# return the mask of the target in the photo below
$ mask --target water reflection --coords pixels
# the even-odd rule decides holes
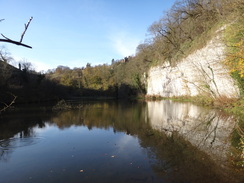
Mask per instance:
[[[29,105],[27,106],[16,107],[16,110],[10,112],[3,116],[0,116],[0,163],[2,161],[7,162],[11,160],[11,156],[14,151],[19,148],[34,145],[43,139],[39,137],[36,137],[35,128],[45,128],[45,123],[50,117],[50,111],[44,110],[49,107],[37,106],[31,106]]]
[[[157,101],[155,102],[148,102],[148,117],[150,122],[153,129],[156,129],[166,133],[170,137],[174,132],[176,132],[187,141],[189,141],[192,145],[205,152],[209,155],[215,160],[219,161],[223,165],[228,163],[228,156],[231,144],[230,139],[231,134],[233,131],[235,124],[234,120],[232,116],[228,116],[224,114],[219,111],[207,108],[200,107],[189,103],[178,103],[170,101]]]
[[[1,180],[11,180],[4,166],[8,167],[22,182],[32,182],[35,174],[35,182],[49,181],[56,182],[62,181],[83,182],[241,182],[244,178],[231,167],[228,155],[230,144],[230,136],[234,126],[232,117],[224,115],[217,111],[199,107],[188,103],[177,103],[169,101],[139,102],[120,103],[116,102],[83,102],[80,109],[56,112],[48,112],[41,110],[34,112],[25,112],[14,114],[1,118],[0,129],[0,171],[6,174],[0,174]],[[24,157],[26,172],[16,172],[17,167],[24,164],[17,158],[23,158],[23,149],[29,157]],[[80,171],[85,168],[86,176],[81,176]],[[34,174],[24,178],[28,171]],[[38,167],[36,172],[33,167]]]
[[[83,108],[75,110],[60,112],[55,116],[51,118],[51,121],[55,123],[59,128],[66,128],[72,126],[85,126],[89,129],[95,128],[108,129],[112,127],[115,133],[117,131],[121,132],[125,132],[128,134],[137,134],[137,132],[141,127],[145,121],[145,115],[146,105],[142,103],[128,103],[106,102],[98,102],[100,103],[94,102],[96,103],[89,103],[88,105],[84,105]],[[149,129],[149,125],[148,126]]]

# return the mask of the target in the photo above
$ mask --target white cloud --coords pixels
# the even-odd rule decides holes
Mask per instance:
[[[18,63],[20,62],[27,61],[25,62],[30,62],[32,65],[34,70],[38,72],[43,71],[48,71],[46,70],[54,68],[56,67],[50,64],[45,63],[34,59],[28,59],[14,56],[13,59],[15,60],[12,62],[12,66],[13,65],[16,67],[18,67]]]
[[[119,54],[123,57],[133,55],[135,54],[136,48],[138,45],[140,41],[140,40],[133,36],[128,34],[129,33],[123,32],[119,32],[112,36],[111,37],[111,38],[113,45],[114,48],[117,52]]]
[[[33,60],[31,62],[34,67],[34,69],[38,72],[43,71],[47,71],[49,69],[55,68],[54,67],[48,64],[41,62]]]
[[[120,153],[125,155],[129,155],[127,150],[129,147],[130,151],[131,152],[132,152],[138,149],[138,141],[135,137],[128,135],[124,135],[120,137],[116,143],[117,145],[117,149],[112,154],[118,155]]]

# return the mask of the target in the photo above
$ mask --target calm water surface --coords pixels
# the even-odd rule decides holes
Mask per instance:
[[[128,183],[133,182],[224,182],[244,182],[243,171],[235,168],[232,163],[230,155],[231,151],[231,137],[234,127],[234,119],[217,111],[199,107],[188,103],[176,103],[171,101],[135,102],[122,103],[109,101],[91,102],[80,101],[81,108],[68,111],[53,112],[44,107],[22,109],[18,107],[16,112],[8,114],[0,118],[0,182],[6,183],[45,182],[83,182],[95,183],[124,182]]]

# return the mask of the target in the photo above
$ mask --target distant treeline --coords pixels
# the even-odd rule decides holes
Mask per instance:
[[[141,94],[145,94],[145,86],[146,80],[140,76],[147,71],[147,65],[142,63],[134,57],[124,57],[126,58],[116,61],[112,60],[111,66],[105,64],[96,66],[92,66],[88,63],[85,68],[77,68],[71,69],[68,67],[63,66],[59,66],[53,70],[49,70],[46,75],[47,78],[60,84],[75,89],[78,95],[87,96],[107,96],[123,98],[124,97],[137,96]]]

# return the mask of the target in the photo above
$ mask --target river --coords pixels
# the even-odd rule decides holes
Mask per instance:
[[[112,182],[120,183],[149,182],[161,183],[182,182],[244,182],[243,170],[236,167],[233,163],[232,153],[233,149],[232,136],[235,126],[235,118],[220,111],[197,106],[190,103],[178,103],[167,100],[159,101],[138,102],[132,101],[128,102],[110,101],[75,101],[80,106],[72,110],[60,111],[52,111],[49,107],[41,106],[16,107],[15,111],[9,112],[0,117],[0,183],[57,182],[107,183]]]

